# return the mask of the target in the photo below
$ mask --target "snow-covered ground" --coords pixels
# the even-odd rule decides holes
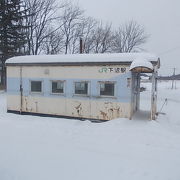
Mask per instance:
[[[180,83],[177,83],[177,89],[171,90],[171,84],[167,82],[159,83],[158,94],[158,109],[160,110],[166,97],[168,99],[162,110],[164,114],[160,114],[156,122],[141,118],[136,118],[132,120],[124,119],[118,119],[103,123],[92,123],[88,121],[70,120],[66,119],[50,118],[18,115],[6,113],[6,94],[0,91],[0,180],[180,180]],[[148,110],[149,106],[150,95],[149,84],[142,84],[148,89],[141,94],[141,107],[144,111]]]

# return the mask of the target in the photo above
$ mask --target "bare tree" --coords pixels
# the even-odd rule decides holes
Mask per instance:
[[[64,47],[65,47],[64,53],[66,54],[69,53],[75,53],[75,49],[77,41],[79,40],[80,33],[80,27],[83,20],[83,14],[84,12],[77,6],[75,6],[71,4],[69,4],[65,9],[62,16],[61,21],[62,21],[61,23],[63,24],[61,29],[64,35],[65,43]]]
[[[94,35],[94,53],[104,53],[110,51],[111,44],[112,40],[112,36],[111,25],[107,24],[106,23],[105,28],[102,23],[101,21],[98,25]]]
[[[52,31],[54,30],[49,29],[49,36],[47,36],[44,40],[42,44],[41,49],[44,52],[42,53],[49,54],[58,54],[63,52],[64,48],[64,37],[61,31],[59,30],[58,30],[54,32]]]
[[[52,26],[53,26],[55,20],[56,20],[60,17],[56,16],[57,7],[58,8],[62,8],[64,7],[64,3],[59,6],[58,7],[55,0],[25,0],[25,5],[27,10],[26,12],[27,16],[26,20],[26,24],[29,28],[27,30],[27,38],[28,42],[27,44],[28,54],[35,54],[35,55],[40,53],[41,48],[40,48],[44,40],[54,32],[59,29],[59,27],[53,28],[55,29],[52,28],[50,32],[49,27]]]
[[[118,32],[117,30],[114,34],[112,49],[113,52],[120,52],[118,53],[137,51],[141,50],[141,45],[142,45],[147,42],[148,36],[145,32],[145,29],[135,21],[130,21],[119,27]]]
[[[92,51],[94,47],[94,39],[96,28],[98,23],[97,20],[94,19],[90,17],[86,17],[88,18],[84,18],[82,23],[81,24],[80,31],[81,29],[81,37],[83,40],[83,51],[84,53],[88,53],[92,52]]]
[[[90,19],[89,23],[85,23],[87,24],[85,33],[82,35],[85,37],[84,44],[84,52],[87,53],[101,53],[110,52],[111,49],[110,49],[113,38],[113,34],[111,30],[111,24],[107,24],[104,26],[102,22],[99,22],[93,19]]]
[[[54,0],[25,0],[26,4],[27,13],[26,20],[26,26],[29,27],[27,31],[27,49],[28,54],[37,54],[41,53],[52,54],[62,53],[66,54],[71,53],[69,54],[79,53],[79,48],[80,38],[84,39],[83,40],[83,49],[84,53],[89,53],[122,52],[127,52],[136,51],[140,50],[142,44],[146,42],[148,37],[145,32],[144,28],[134,21],[127,22],[126,24],[120,26],[118,30],[114,32],[112,31],[111,24],[105,24],[90,17],[86,17],[83,10],[80,9],[80,7],[71,3],[65,4],[60,4],[61,11],[58,10],[59,14],[57,16],[57,6]]]

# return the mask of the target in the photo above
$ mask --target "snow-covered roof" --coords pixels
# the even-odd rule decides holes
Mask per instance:
[[[147,69],[153,70],[153,66],[151,62],[146,59],[142,57],[140,57],[136,58],[131,64],[130,69],[131,70],[135,68],[140,67],[149,68]]]
[[[40,55],[20,56],[11,58],[6,61],[6,65],[15,65],[19,64],[23,65],[42,64],[60,64],[64,65],[69,64],[82,64],[82,63],[86,64],[109,63],[114,64],[112,63],[118,64],[127,63],[129,64],[136,59],[139,58],[145,59],[152,62],[152,61],[157,62],[158,58],[158,57],[152,54],[148,53],[111,53],[107,54],[80,54],[60,55]]]

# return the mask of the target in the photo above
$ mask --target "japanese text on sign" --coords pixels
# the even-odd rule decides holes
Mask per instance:
[[[99,73],[125,73],[126,72],[126,68],[124,67],[120,67],[122,68],[117,67],[113,68],[114,67],[110,68],[106,67],[102,67],[99,71]]]

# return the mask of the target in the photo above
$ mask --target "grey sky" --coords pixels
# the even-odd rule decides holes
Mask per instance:
[[[172,72],[172,68],[175,67],[177,68],[177,73],[180,73],[180,0],[73,0],[80,5],[80,7],[86,10],[86,15],[91,16],[104,21],[105,22],[112,22],[113,26],[116,27],[120,24],[127,21],[132,19],[143,25],[144,25],[147,33],[151,35],[149,40],[147,44],[145,45],[145,49],[158,55],[161,59],[162,64],[160,74],[168,74]]]

